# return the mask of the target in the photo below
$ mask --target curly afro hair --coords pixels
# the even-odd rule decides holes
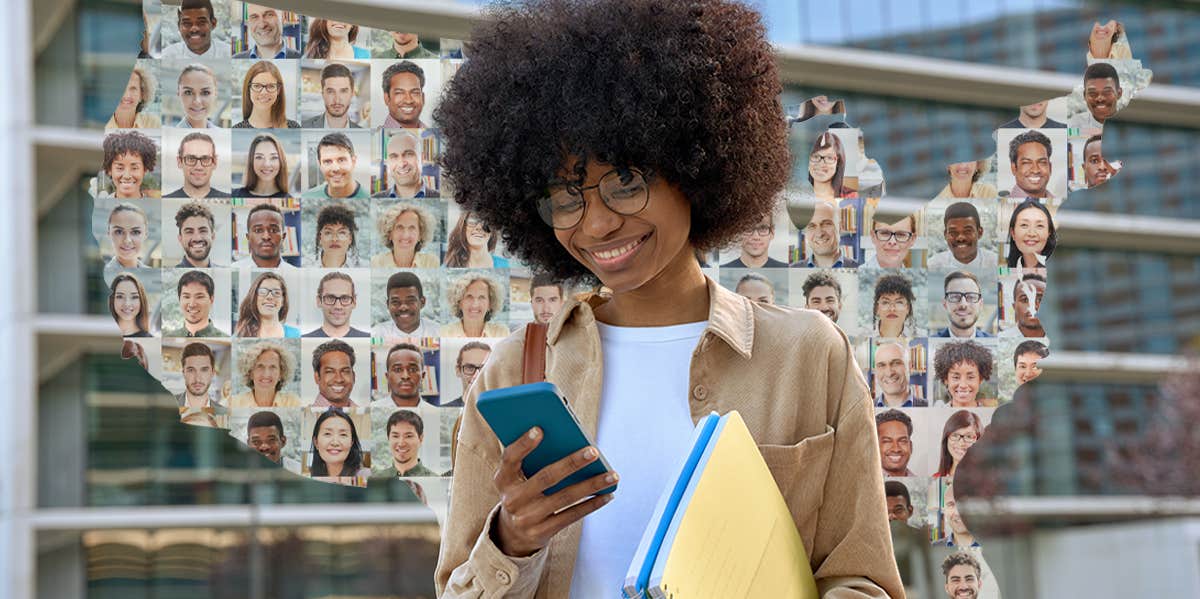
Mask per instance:
[[[598,0],[524,0],[492,6],[465,46],[469,58],[445,88],[435,116],[447,143],[440,163],[457,192],[457,201],[502,235],[507,248],[532,268],[564,281],[596,279],[561,246],[536,212],[536,203],[569,158],[579,158],[569,180],[581,183],[589,159],[621,168],[636,167],[650,170],[679,186],[692,207],[690,241],[700,251],[725,246],[771,210],[790,173],[786,123],[780,100],[782,88],[760,14],[735,0]]]
[[[894,294],[901,295],[909,303],[909,315],[910,317],[916,300],[913,290],[912,282],[905,276],[898,274],[888,274],[878,278],[874,291],[874,295],[873,312],[877,312],[879,302],[882,296],[886,294]]]
[[[991,379],[993,368],[993,357],[991,352],[983,346],[973,341],[966,341],[962,342],[955,342],[944,345],[937,350],[934,360],[935,377],[944,383],[949,375],[949,369],[960,363],[972,363],[977,367],[981,380],[986,381]]]

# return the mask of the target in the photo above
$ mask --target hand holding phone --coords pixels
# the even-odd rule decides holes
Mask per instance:
[[[500,509],[491,534],[494,541],[505,554],[517,557],[530,555],[546,545],[559,531],[609,502],[618,478],[580,427],[578,422],[553,384],[544,382],[484,392],[476,402],[481,414],[505,446],[494,479],[500,498]]]

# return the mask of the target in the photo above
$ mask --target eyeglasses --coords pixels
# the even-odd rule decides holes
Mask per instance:
[[[328,294],[319,296],[323,305],[332,306],[336,304],[340,304],[343,306],[347,306],[355,301],[355,297],[351,295],[335,295]]]
[[[915,235],[911,232],[905,231],[896,231],[880,229],[873,230],[873,236],[877,241],[886,242],[894,239],[897,243],[906,243]]]
[[[485,234],[491,232],[490,228],[481,220],[473,216],[467,218],[465,224],[465,228],[481,228]]]
[[[818,163],[826,165],[835,165],[837,162],[837,156],[823,156],[814,154],[810,156],[810,164],[816,165]]]
[[[276,289],[261,287],[260,286],[257,290],[258,297],[265,298],[279,298],[284,295],[284,291],[281,289]]]
[[[982,294],[975,292],[946,292],[943,299],[952,304],[957,304],[965,299],[968,303],[978,303],[982,298]]]
[[[950,442],[959,443],[974,443],[979,439],[978,435],[971,433],[962,434],[958,433],[952,433],[948,438]]]
[[[251,91],[256,93],[265,92],[263,91],[274,93],[280,88],[279,84],[275,83],[265,84],[255,83],[251,83],[250,86]]]
[[[766,236],[770,235],[773,231],[773,226],[769,224],[760,224],[751,229],[750,229],[749,233],[754,234],[761,236]]]
[[[906,309],[909,305],[907,300],[903,299],[893,300],[888,300],[880,300],[878,304],[880,308],[889,309]]]
[[[182,160],[186,166],[194,166],[198,163],[206,167],[214,164],[216,160],[216,156],[204,156],[184,155]]]
[[[482,369],[483,365],[479,365],[468,363],[464,363],[458,366],[463,375],[470,376],[474,376],[478,371]]]
[[[350,239],[352,235],[350,231],[345,229],[339,229],[335,230],[329,229],[324,229],[319,232],[322,238],[330,238],[346,240]]]
[[[649,192],[646,175],[636,168],[622,169],[614,168],[604,175],[596,185],[580,186],[573,184],[560,185],[551,187],[547,196],[537,199],[538,211],[544,222],[556,230],[570,229],[576,226],[582,221],[586,208],[585,191],[597,188],[601,199],[608,209],[623,216],[632,216],[644,210],[648,204]]]

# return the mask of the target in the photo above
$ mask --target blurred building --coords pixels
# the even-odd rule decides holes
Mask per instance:
[[[1102,12],[1089,2],[994,0],[956,5],[931,1],[845,0],[835,5],[806,1],[765,4],[786,81],[785,106],[819,93],[843,98],[887,178],[888,193],[918,207],[944,185],[944,164],[991,155],[991,132],[1023,103],[1066,94],[1084,67],[1084,42],[1092,20],[1115,18],[1125,23],[1137,57],[1156,73],[1153,85],[1105,129],[1105,155],[1123,160],[1127,169],[1100,189],[1074,193],[1061,218],[1062,235],[1044,318],[1055,348],[1026,419],[1007,442],[1008,469],[998,477],[1000,501],[977,507],[977,517],[1020,517],[1028,532],[985,542],[985,554],[1007,597],[1200,595],[1200,506],[1141,496],[1111,477],[1110,446],[1142,436],[1158,394],[1157,383],[1200,332],[1200,205],[1187,183],[1200,169],[1200,153],[1195,151],[1200,115],[1200,15],[1190,2],[1145,9],[1129,1]],[[172,399],[135,363],[120,360],[116,329],[108,315],[98,249],[90,240],[90,203],[85,180],[99,168],[101,131],[126,81],[142,28],[140,3],[124,0],[18,0],[5,6],[11,29],[5,39],[2,174],[4,186],[2,361],[9,392],[2,396],[7,475],[0,479],[0,597],[431,597],[437,524],[406,486],[347,489],[305,480],[270,467],[220,432],[180,426]],[[475,15],[471,6],[443,3],[389,9],[356,0],[298,0],[287,5],[298,12],[337,12],[346,20],[461,39]],[[914,596],[941,596],[940,584],[916,583]]]

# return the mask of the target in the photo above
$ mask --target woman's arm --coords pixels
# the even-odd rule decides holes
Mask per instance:
[[[814,573],[821,596],[826,599],[905,598],[904,588],[897,569],[887,517],[878,447],[869,392],[861,371],[854,359],[851,346],[844,336],[839,336],[840,343],[831,344],[828,361],[830,399],[838,405],[835,437],[813,548],[812,563],[821,565]]]
[[[496,344],[487,364],[469,390],[465,390],[462,423],[457,443],[449,513],[444,525],[435,579],[437,596],[442,598],[475,597],[534,597],[545,563],[545,549],[523,559],[506,556],[496,545],[489,533],[501,500],[493,481],[500,459],[500,445],[476,407],[476,400],[482,390],[520,384],[520,369],[523,359],[523,340],[514,335]]]

